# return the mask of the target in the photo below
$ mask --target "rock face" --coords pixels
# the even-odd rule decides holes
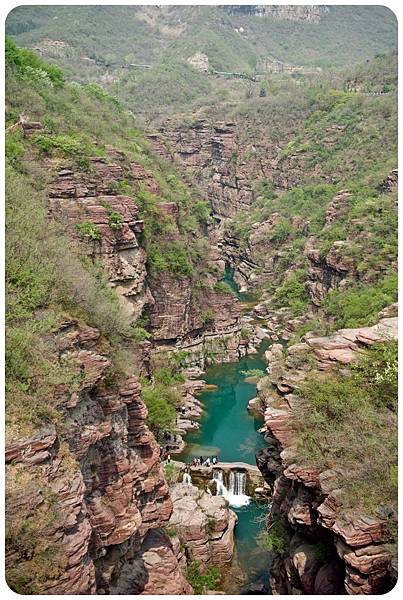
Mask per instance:
[[[55,389],[56,407],[64,414],[64,427],[58,432],[52,428],[40,430],[32,439],[17,439],[7,446],[8,482],[7,524],[9,528],[17,527],[22,515],[28,523],[31,519],[36,526],[36,549],[58,548],[60,552],[60,571],[41,572],[33,559],[31,570],[38,593],[81,594],[106,593],[191,593],[191,588],[182,574],[178,561],[178,551],[161,531],[150,541],[151,532],[158,531],[169,522],[172,511],[172,502],[159,459],[159,447],[145,423],[147,414],[137,377],[129,377],[119,385],[108,385],[105,376],[110,363],[101,349],[98,330],[79,325],[71,319],[55,336],[55,349],[61,362],[68,360],[81,384],[73,392],[65,387]],[[7,555],[7,564],[28,568],[24,548],[10,545]],[[30,484],[18,489],[18,477],[29,478]],[[137,572],[128,573],[129,564],[136,564]],[[160,567],[153,568],[157,555]]]
[[[225,220],[233,217],[242,210],[248,209],[257,196],[254,190],[256,182],[262,180],[270,181],[277,190],[284,190],[298,183],[303,177],[303,168],[297,160],[295,166],[292,162],[293,156],[286,159],[287,164],[277,157],[282,143],[286,144],[290,137],[290,131],[284,133],[283,142],[265,135],[257,135],[253,140],[245,139],[244,132],[248,124],[240,122],[212,122],[205,120],[200,120],[192,124],[179,126],[169,123],[156,134],[148,136],[155,152],[169,160],[179,160],[189,172],[194,180],[205,190],[211,202],[213,211],[218,218]],[[298,128],[291,118],[289,125],[290,130]]]
[[[329,8],[325,6],[289,6],[285,5],[273,6],[260,6],[256,5],[246,6],[239,6],[235,5],[223,8],[231,14],[248,15],[253,15],[262,18],[268,16],[278,20],[305,21],[315,23],[319,22],[328,12]]]
[[[125,309],[134,321],[139,316],[146,305],[153,304],[152,296],[146,282],[146,254],[139,241],[143,228],[143,221],[139,219],[138,208],[130,197],[118,194],[116,190],[120,181],[127,177],[145,182],[153,190],[157,184],[150,175],[139,165],[110,164],[105,159],[96,157],[90,160],[91,168],[89,173],[67,166],[59,171],[55,180],[49,190],[49,202],[50,214],[65,220],[72,236],[87,238],[88,253],[97,256],[102,262],[111,286],[115,287],[121,298]],[[93,225],[100,239],[92,239],[76,227],[87,223]],[[114,223],[111,217],[111,211],[120,215],[120,222]]]
[[[203,72],[207,73],[209,70],[209,59],[207,55],[201,52],[196,52],[196,53],[187,59],[188,65],[189,64],[195,69],[201,72]]]
[[[392,306],[380,314],[380,321],[376,326],[340,330],[331,336],[322,338],[306,336],[304,342],[288,348],[288,355],[285,359],[281,345],[274,345],[266,355],[270,361],[269,374],[265,385],[261,384],[258,388],[259,397],[264,407],[264,416],[269,448],[259,452],[257,463],[266,480],[273,485],[273,502],[272,515],[283,516],[297,533],[291,541],[289,556],[284,559],[275,559],[272,571],[273,590],[278,593],[292,593],[321,594],[328,593],[371,594],[382,593],[391,586],[391,554],[387,544],[388,537],[386,521],[381,518],[374,518],[361,514],[355,514],[343,508],[343,495],[339,487],[337,470],[329,469],[323,472],[308,465],[298,465],[293,462],[294,451],[293,447],[294,431],[293,408],[302,401],[292,393],[313,368],[322,371],[329,371],[333,365],[349,365],[357,360],[362,347],[367,347],[384,340],[397,340],[397,322],[396,307]],[[323,541],[331,551],[329,556],[319,556],[312,551],[312,540]],[[299,357],[305,356],[309,350],[315,365],[310,364],[308,372]]]
[[[161,150],[161,143],[165,137],[173,148],[173,157],[179,159],[189,170],[199,183],[204,185],[211,201],[213,210],[218,215],[222,217],[232,217],[240,210],[249,207],[254,197],[250,180],[244,171],[240,171],[237,167],[237,153],[236,124],[231,122],[211,124],[206,121],[200,121],[189,127],[183,127],[176,129],[168,127],[162,130],[164,138],[152,138],[154,148]],[[168,150],[162,150],[166,157],[170,157]]]
[[[173,512],[168,525],[176,532],[181,543],[186,549],[187,555],[200,562],[202,566],[214,565],[221,568],[230,563],[232,559],[234,548],[234,528],[237,521],[237,515],[228,508],[227,500],[220,496],[212,496],[192,485],[178,483],[171,487],[171,495],[173,502]]]
[[[348,248],[348,242],[342,241],[338,241],[334,242],[330,250],[325,256],[321,256],[320,251],[314,246],[314,242],[311,238],[305,246],[305,253],[310,263],[308,274],[309,279],[306,284],[312,303],[316,306],[320,306],[327,292],[340,286],[342,282],[347,276],[354,277],[356,273],[353,259],[346,257],[343,252],[344,248]],[[327,214],[329,225],[336,217],[333,211],[335,204],[332,203]]]
[[[169,538],[165,532],[154,528],[145,537],[139,551],[134,556],[133,560],[126,559],[116,587],[111,587],[110,594],[122,594],[127,593],[134,594],[151,595],[164,594],[180,595],[193,593],[192,586],[186,581],[179,564],[184,560],[178,540]]]
[[[232,294],[221,293],[210,290],[208,294],[203,294],[202,299],[196,294],[189,277],[175,275],[166,272],[159,274],[158,284],[152,285],[152,291],[154,299],[154,303],[150,311],[150,321],[155,341],[165,341],[181,339],[181,341],[190,341],[198,334],[204,334],[202,330],[207,329],[210,334],[215,332],[222,334],[238,325],[240,314],[240,304]],[[207,321],[211,317],[211,322]]]
[[[64,220],[71,235],[85,240],[88,254],[101,260],[110,286],[115,288],[130,319],[134,322],[146,308],[149,315],[151,328],[155,341],[163,343],[182,342],[185,337],[189,340],[207,331],[224,334],[239,325],[240,305],[235,295],[217,292],[213,288],[216,278],[208,274],[206,280],[206,291],[196,289],[192,278],[163,271],[159,273],[157,282],[148,283],[146,266],[147,256],[141,242],[144,224],[139,217],[139,210],[132,198],[118,193],[119,182],[126,178],[135,183],[141,184],[154,195],[158,193],[160,187],[150,172],[140,165],[127,162],[125,155],[113,148],[108,148],[109,157],[117,162],[110,163],[107,159],[95,157],[90,160],[89,172],[68,165],[58,171],[57,175],[49,189],[49,207],[51,215]],[[158,209],[172,220],[172,231],[168,234],[172,242],[180,237],[178,226],[179,208],[176,203],[159,201]],[[211,261],[215,266],[218,259],[213,251]]]

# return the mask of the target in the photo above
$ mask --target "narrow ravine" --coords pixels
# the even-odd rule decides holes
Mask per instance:
[[[247,409],[249,400],[256,396],[256,384],[247,381],[247,373],[257,369],[266,370],[264,355],[268,343],[263,341],[257,354],[245,357],[237,362],[210,366],[206,370],[204,378],[208,386],[214,386],[198,395],[206,409],[200,422],[200,429],[187,435],[186,439],[187,445],[180,459],[190,463],[194,457],[218,456],[221,462],[241,462],[255,465],[255,453],[266,445],[263,436],[259,431],[263,424],[261,419],[250,414]],[[268,579],[270,563],[270,556],[262,540],[264,529],[264,518],[267,511],[267,504],[250,499],[248,504],[240,507],[236,501],[230,507],[237,513],[238,521],[235,531],[236,546],[233,565],[228,576],[223,579],[223,590],[228,593],[240,593],[260,589],[268,591]]]

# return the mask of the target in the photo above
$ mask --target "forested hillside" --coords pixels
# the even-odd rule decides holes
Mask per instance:
[[[187,6],[131,7],[86,6],[78,7],[25,7],[15,8],[7,18],[6,30],[20,45],[38,49],[45,58],[63,67],[68,77],[82,83],[93,81],[101,83],[137,114],[152,115],[166,112],[166,108],[177,111],[187,107],[227,101],[245,94],[248,88],[243,80],[218,82],[214,71],[238,72],[252,76],[256,73],[264,73],[274,60],[292,67],[321,68],[332,68],[355,63],[381,53],[388,53],[396,47],[396,21],[394,15],[385,7],[322,7],[318,10],[308,7],[306,16],[295,21],[289,15],[268,13],[263,16],[236,10],[230,11],[222,7]],[[208,58],[207,72],[200,72],[187,61],[197,53],[201,53]]]

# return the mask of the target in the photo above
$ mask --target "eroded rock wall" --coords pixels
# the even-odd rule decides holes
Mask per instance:
[[[140,242],[144,222],[139,218],[139,210],[132,198],[118,193],[118,185],[128,174],[129,166],[117,163],[108,163],[106,159],[94,157],[90,162],[89,173],[69,165],[59,170],[55,179],[49,189],[49,205],[50,215],[64,219],[72,236],[79,237],[79,225],[92,224],[100,235],[98,240],[87,236],[87,246],[89,255],[95,256],[101,260],[110,284],[119,294],[124,308],[133,322],[137,319],[145,306],[154,302],[146,281],[146,254]],[[140,166],[132,163],[129,168],[139,177],[141,170],[145,183],[152,187],[158,184],[153,180],[150,184],[148,173]],[[120,214],[122,219],[121,223],[114,225],[109,216],[112,210]]]
[[[171,487],[171,494],[174,508],[169,524],[171,528],[185,548],[188,556],[193,560],[198,560],[203,567],[210,565],[222,568],[231,562],[234,550],[234,530],[237,519],[236,514],[228,508],[228,502],[221,496],[213,496],[200,490],[195,486],[182,483],[178,483]]]
[[[208,195],[215,215],[221,219],[233,218],[237,213],[250,207],[256,197],[255,184],[260,180],[266,179],[273,182],[274,187],[283,190],[297,184],[304,172],[298,162],[293,168],[292,157],[286,159],[286,164],[277,157],[282,144],[278,140],[258,133],[252,141],[245,137],[244,131],[248,124],[241,122],[213,122],[202,120],[192,124],[179,126],[168,123],[159,134],[152,134],[149,138],[156,152],[168,159],[177,161],[182,164],[192,177],[194,181],[200,185]],[[288,134],[283,134],[285,143]]]
[[[370,517],[364,513],[358,514],[343,507],[343,495],[336,468],[323,471],[308,465],[294,463],[295,410],[301,400],[294,392],[312,370],[329,371],[335,364],[347,366],[357,361],[361,347],[367,347],[381,341],[397,339],[397,319],[395,306],[380,314],[381,319],[376,326],[353,329],[344,329],[331,336],[322,338],[306,337],[304,342],[289,347],[286,358],[281,344],[274,344],[266,354],[270,365],[268,379],[257,387],[263,408],[268,447],[258,453],[257,463],[266,480],[273,485],[273,498],[272,517],[283,516],[294,531],[287,556],[275,558],[271,576],[274,593],[323,593],[378,594],[392,588],[395,576],[391,552],[388,544],[389,536],[387,520],[379,517]],[[331,551],[329,556],[319,556],[313,545],[323,542]],[[311,353],[315,364],[305,363],[303,358],[307,352]]]
[[[55,405],[63,416],[63,427],[41,429],[32,439],[15,439],[5,448],[8,467],[8,489],[7,520],[10,528],[16,520],[35,518],[51,504],[52,519],[43,517],[43,526],[36,531],[34,552],[60,550],[60,572],[49,570],[48,574],[38,576],[38,592],[55,594],[134,593],[191,593],[191,588],[182,573],[178,560],[179,553],[161,528],[168,524],[172,511],[172,502],[161,465],[159,447],[145,423],[147,410],[142,400],[138,376],[128,377],[119,383],[108,383],[107,372],[110,362],[98,331],[71,320],[54,337],[55,350],[61,362],[68,360],[79,383],[73,392],[65,386],[55,388]],[[10,566],[18,562],[22,568],[29,568],[30,559],[23,547],[11,549],[6,558]],[[147,559],[151,551],[160,557],[161,568],[154,570],[154,562]],[[20,477],[30,479],[31,485],[18,488]],[[155,532],[156,543],[149,544],[151,532]],[[132,564],[137,566],[129,575],[128,570]]]

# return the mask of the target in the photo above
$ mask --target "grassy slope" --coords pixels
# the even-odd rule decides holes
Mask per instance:
[[[376,346],[363,353],[360,362],[352,370],[350,375],[335,368],[325,375],[315,373],[298,392],[305,400],[297,412],[297,445],[296,462],[313,465],[323,470],[336,467],[339,472],[340,485],[343,489],[343,506],[357,512],[361,510],[384,518],[389,515],[396,519],[397,501],[397,400],[398,396],[397,367],[397,342],[390,342]],[[390,535],[395,536],[392,520]]]

